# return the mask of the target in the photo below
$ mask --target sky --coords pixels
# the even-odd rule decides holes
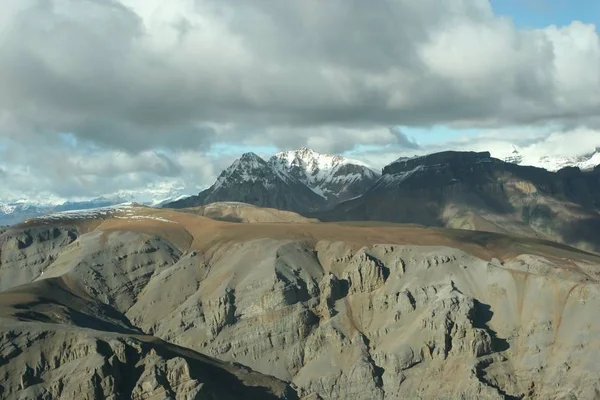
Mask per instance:
[[[3,0],[0,32],[0,202],[18,199],[80,199],[125,192],[195,193],[213,182],[221,170],[246,150],[263,156],[304,146],[323,152],[351,155],[378,168],[400,157],[446,150],[488,150],[498,158],[509,154],[515,147],[528,154],[569,156],[587,153],[600,145],[600,2],[590,0],[386,0],[371,2],[360,0],[247,0]]]

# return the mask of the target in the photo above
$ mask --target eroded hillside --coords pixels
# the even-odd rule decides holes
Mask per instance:
[[[201,373],[200,353],[232,364],[210,361],[220,372],[239,384],[236,390],[265,390],[258,396],[294,396],[282,381],[290,382],[300,398],[438,398],[442,394],[449,398],[596,398],[600,392],[599,334],[600,324],[594,316],[600,304],[600,256],[550,242],[489,233],[388,224],[330,224],[309,222],[269,223],[255,217],[252,223],[223,222],[184,212],[133,207],[128,210],[90,217],[37,220],[8,230],[0,236],[0,305],[3,357],[0,373],[18,377],[2,383],[5,392],[15,396],[38,392],[55,399],[75,389],[65,375],[70,361],[56,361],[52,346],[60,345],[91,360],[85,376],[90,390],[114,391],[119,386],[111,369],[137,365],[135,377],[125,385],[143,399],[152,390],[173,393],[181,380],[196,381],[201,388],[223,390]],[[50,332],[28,339],[24,332]],[[30,341],[36,350],[23,350]]]

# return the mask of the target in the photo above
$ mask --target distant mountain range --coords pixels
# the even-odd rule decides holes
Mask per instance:
[[[9,225],[23,221],[27,219],[55,212],[59,212],[75,210],[88,209],[109,206],[125,202],[125,199],[118,199],[98,198],[90,201],[73,202],[69,201],[61,204],[50,204],[42,202],[35,202],[24,200],[15,201],[15,202],[0,203],[0,225]]]
[[[260,206],[300,212],[305,214],[334,209],[340,204],[352,199],[356,200],[364,194],[374,193],[375,188],[392,187],[396,183],[409,177],[397,178],[388,173],[389,166],[383,169],[383,175],[362,162],[337,155],[319,153],[306,147],[279,153],[265,160],[253,153],[244,154],[220,174],[212,186],[192,197],[181,189],[156,187],[140,192],[123,192],[82,201],[50,202],[23,199],[15,201],[0,201],[0,226],[9,225],[42,215],[64,211],[79,210],[110,206],[128,202],[134,202],[151,206],[181,208],[199,206],[221,201],[236,201]],[[576,167],[582,170],[591,170],[600,163],[600,149],[578,157],[559,157],[551,156],[533,157],[526,152],[514,147],[512,153],[502,160],[507,163],[522,166],[535,166],[551,171],[558,171],[567,167]],[[422,218],[399,218],[397,211],[386,216],[387,220],[414,221]],[[427,156],[412,158],[421,161]],[[460,175],[451,179],[461,180]],[[348,214],[354,218],[359,216]],[[404,158],[391,164],[396,164]],[[390,212],[380,210],[376,212]]]
[[[3,202],[0,199],[0,226],[11,225],[36,217],[49,214],[61,212],[92,209],[112,206],[125,203],[134,202],[145,205],[154,206],[161,206],[166,203],[178,200],[188,196],[177,191],[170,191],[165,193],[161,192],[153,193],[121,193],[110,196],[103,196],[89,200],[77,201],[55,202],[36,201],[25,199]]]
[[[600,147],[597,148],[592,152],[583,155],[567,157],[563,156],[532,156],[520,150],[514,145],[510,156],[503,158],[507,162],[527,166],[533,166],[545,169],[551,171],[557,171],[566,167],[577,167],[583,170],[589,170],[600,164]]]
[[[362,162],[346,158],[338,155],[322,154],[306,148],[278,153],[267,161],[253,153],[245,153],[230,166],[221,173],[213,185],[195,196],[171,203],[166,204],[167,207],[180,208],[199,206],[221,201],[236,201],[266,207],[303,212],[314,211],[333,206],[338,203],[360,195],[376,181],[380,175]]]

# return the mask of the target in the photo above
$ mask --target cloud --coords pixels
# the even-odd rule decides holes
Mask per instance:
[[[344,152],[370,145],[388,149],[391,159],[405,151],[412,153],[432,150],[392,126],[429,127],[434,125],[495,131],[522,126],[557,126],[556,132],[600,129],[600,42],[595,26],[575,21],[567,26],[551,26],[541,29],[518,29],[508,18],[495,15],[488,0],[384,0],[376,2],[333,0],[227,2],[210,0],[4,0],[0,22],[0,143],[10,147],[11,166],[3,165],[16,186],[19,179],[30,179],[31,185],[64,194],[97,193],[164,179],[196,180],[195,185],[206,185],[228,158],[216,159],[208,154],[217,143],[285,149],[306,145],[322,151]],[[63,134],[73,135],[75,147],[57,143]],[[484,138],[464,146],[494,145],[494,140]],[[579,144],[565,141],[570,152]]]
[[[195,151],[162,152],[148,151],[132,154],[117,150],[93,148],[83,149],[76,144],[56,142],[42,146],[34,146],[16,141],[5,142],[9,151],[0,152],[0,182],[2,186],[2,194],[0,201],[24,197],[45,200],[50,192],[55,197],[64,199],[97,197],[118,192],[134,193],[152,191],[159,193],[167,193],[171,190],[191,194],[196,193],[214,179],[219,170],[223,165],[223,160]]]
[[[392,127],[394,128],[390,128],[390,131],[397,141],[397,146],[401,149],[407,149],[416,150],[422,148],[414,138],[410,138],[397,127]]]
[[[51,132],[70,132],[103,146],[135,152],[155,147],[184,148],[206,146],[216,141],[237,141],[249,127],[257,137],[267,130],[373,129],[399,125],[505,126],[510,124],[585,123],[600,107],[600,46],[594,26],[576,22],[568,26],[519,31],[507,18],[495,16],[486,0],[430,0],[419,2],[392,0],[370,3],[335,0],[325,3],[314,0],[281,2],[264,0],[242,3],[211,0],[161,2],[144,0],[62,0],[36,1],[8,0],[6,16],[0,21],[4,44],[0,47],[0,106],[19,128],[13,135],[39,135]],[[316,136],[303,135],[304,142],[318,141]],[[352,139],[366,144],[367,135]],[[220,129],[226,125],[237,129]]]

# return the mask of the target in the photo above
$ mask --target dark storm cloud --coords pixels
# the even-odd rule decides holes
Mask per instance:
[[[13,1],[8,1],[8,17],[4,17],[0,53],[0,107],[17,121],[22,130],[44,134],[49,131],[70,132],[103,145],[134,151],[158,146],[177,147],[201,146],[219,140],[238,140],[240,136],[227,136],[250,125],[257,136],[270,129],[288,127],[317,131],[323,127],[365,130],[395,125],[467,124],[473,126],[501,126],[505,124],[583,120],[595,114],[599,103],[597,70],[600,63],[598,37],[592,27],[581,24],[535,31],[518,31],[508,20],[494,16],[486,0],[347,2],[281,1],[224,2],[211,0],[191,2],[175,1],[162,4],[150,1]],[[236,125],[238,130],[218,127]],[[290,136],[289,143],[299,142]]]

